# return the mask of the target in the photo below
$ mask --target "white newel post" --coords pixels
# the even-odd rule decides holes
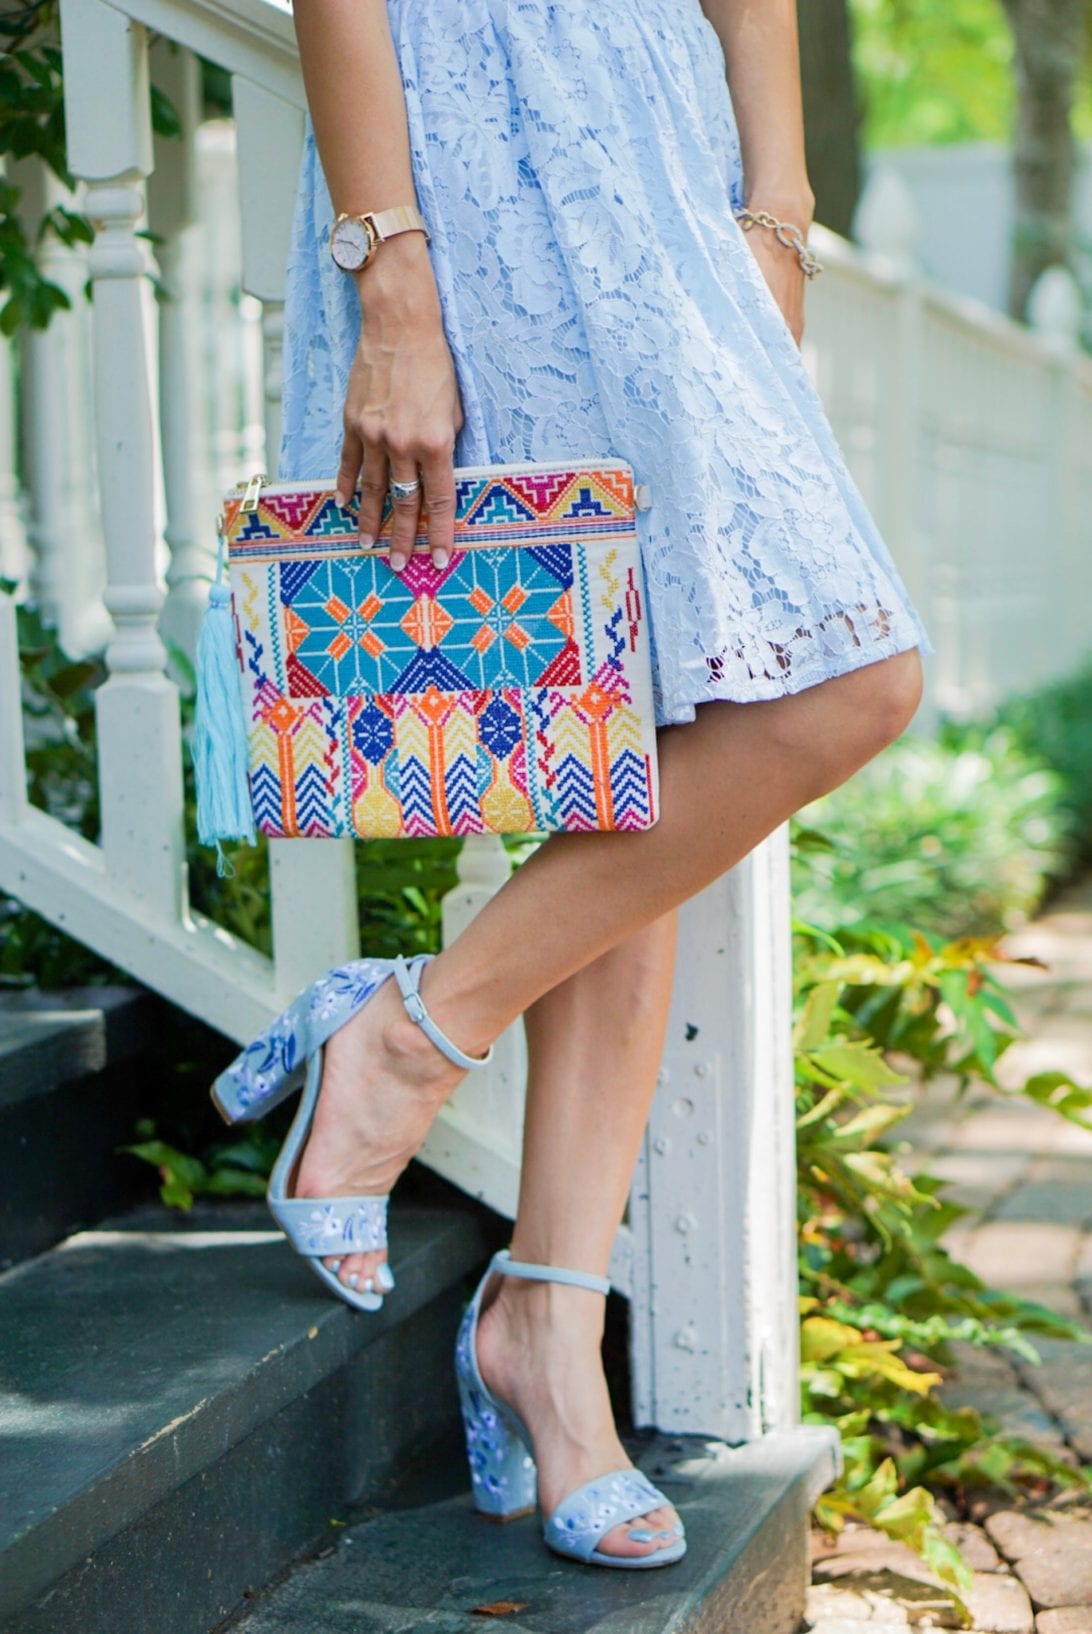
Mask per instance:
[[[1055,613],[1060,627],[1055,636],[1073,665],[1080,663],[1089,649],[1088,612],[1092,590],[1092,556],[1087,543],[1088,522],[1081,495],[1081,463],[1082,459],[1081,430],[1080,331],[1083,302],[1078,284],[1067,268],[1058,265],[1043,270],[1030,291],[1027,306],[1029,324],[1052,352],[1051,421],[1048,443],[1050,464],[1046,523],[1057,543],[1057,560],[1064,565],[1067,591]]]
[[[134,235],[144,212],[144,183],[152,161],[145,29],[100,0],[61,0],[68,157],[71,170],[87,182],[86,211],[97,232],[89,259],[93,290],[94,413],[101,508],[107,547],[108,583],[105,600],[116,627],[106,655],[109,677],[96,696],[103,849],[111,885],[138,898],[147,917],[178,921],[183,905],[182,765],[177,690],[164,674],[165,650],[155,628],[164,595],[155,570],[154,446],[142,288],[148,265],[142,241]]]
[[[936,701],[951,674],[951,644],[955,632],[945,604],[931,578],[930,542],[924,535],[921,495],[923,391],[922,362],[924,347],[924,289],[918,266],[921,225],[915,204],[903,180],[890,169],[875,167],[857,208],[853,225],[861,246],[887,263],[895,278],[893,319],[888,344],[890,389],[883,391],[880,428],[882,480],[877,520],[926,627],[935,633],[942,674],[929,690],[915,720],[915,731],[931,734],[936,727]]]
[[[263,302],[266,473],[273,480],[280,435],[281,342],[285,271],[303,135],[303,111],[250,80],[236,74],[232,79],[242,225],[242,288]],[[289,997],[328,966],[358,957],[360,946],[352,840],[314,842],[270,841],[275,966],[278,993]]]
[[[201,114],[200,65],[193,53],[166,40],[158,40],[152,55],[153,77],[179,115],[181,138],[154,137],[154,170],[149,186],[149,226],[162,240],[156,248],[163,296],[158,307],[158,405],[165,505],[165,539],[169,552],[166,601],[159,622],[160,631],[192,660],[215,558],[214,505],[206,490],[197,417],[200,404],[197,363],[202,354],[198,310],[199,293],[193,284],[194,260],[187,253],[197,212],[197,187],[195,137]]]
[[[795,1426],[798,1418],[798,1350],[793,1069],[791,1049],[791,967],[787,835],[782,827],[730,873],[682,907],[678,967],[661,1077],[628,1208],[633,1240],[632,1352],[635,1422],[669,1431],[706,1434],[734,1443]]]

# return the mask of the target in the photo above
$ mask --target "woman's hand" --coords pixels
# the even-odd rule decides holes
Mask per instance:
[[[796,251],[780,242],[773,229],[753,224],[744,234],[792,334],[799,347],[804,329],[804,299],[807,280]],[[812,205],[780,206],[767,203],[755,203],[749,208],[769,210],[778,220],[792,222],[806,238],[811,219]]]
[[[428,515],[428,543],[434,563],[444,566],[454,543],[455,491],[452,454],[456,434],[463,422],[453,360],[443,330],[440,305],[423,233],[406,231],[381,244],[369,267],[356,274],[362,307],[361,335],[350,373],[343,416],[344,435],[336,484],[336,500],[343,505],[360,481],[362,495],[358,525],[361,548],[371,548],[379,529],[383,503],[391,480],[408,482],[420,477],[421,487],[411,498],[394,500],[389,565],[399,572],[409,559],[418,530],[423,499]]]

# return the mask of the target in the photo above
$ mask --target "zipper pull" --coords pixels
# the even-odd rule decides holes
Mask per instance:
[[[258,505],[260,486],[268,480],[266,473],[258,473],[251,476],[247,483],[240,508],[241,512],[252,512],[256,510]]]

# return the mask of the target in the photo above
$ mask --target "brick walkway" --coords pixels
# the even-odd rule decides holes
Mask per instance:
[[[940,1084],[917,1100],[915,1112],[899,1129],[922,1155],[922,1166],[951,1181],[947,1195],[975,1210],[954,1226],[945,1241],[952,1251],[992,1286],[1017,1291],[1092,1327],[1092,1134],[1030,1104],[1005,1104],[990,1092],[977,1092],[954,1110],[948,1090]],[[975,1630],[988,1634],[1092,1634],[1092,1500],[1068,1497],[1038,1506],[992,1495],[979,1501],[971,1519],[950,1526],[975,1569],[975,1587],[969,1599]],[[1092,880],[1060,897],[1053,910],[1008,940],[1009,951],[1039,957],[1046,970],[1014,967],[1008,974],[1026,1039],[1011,1048],[997,1074],[1006,1086],[1016,1086],[1033,1072],[1060,1067],[1084,1085],[1092,1081]],[[1092,1344],[1034,1339],[1043,1364],[1028,1366],[1005,1353],[958,1346],[959,1368],[940,1390],[950,1405],[968,1403],[997,1416],[1006,1430],[1050,1446],[1074,1462],[1092,1462]],[[914,1553],[867,1528],[853,1527],[832,1546],[818,1533],[813,1539],[813,1579],[806,1626],[815,1634],[863,1634],[866,1628],[959,1627],[955,1612]]]

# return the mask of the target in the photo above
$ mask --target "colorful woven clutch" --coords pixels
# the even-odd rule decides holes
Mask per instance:
[[[226,551],[242,731],[231,757],[208,743],[227,704],[213,677],[226,652],[227,587],[214,585],[205,631],[194,750],[199,772],[199,826],[208,840],[249,834],[249,816],[268,837],[410,837],[565,830],[638,830],[657,817],[657,770],[648,632],[637,538],[633,470],[624,460],[599,460],[456,469],[455,548],[443,569],[430,560],[424,516],[415,553],[400,574],[389,568],[390,499],[375,550],[360,551],[355,499],[340,509],[329,486],[253,482],[225,497],[220,554]],[[225,777],[236,779],[235,811],[225,810]]]

